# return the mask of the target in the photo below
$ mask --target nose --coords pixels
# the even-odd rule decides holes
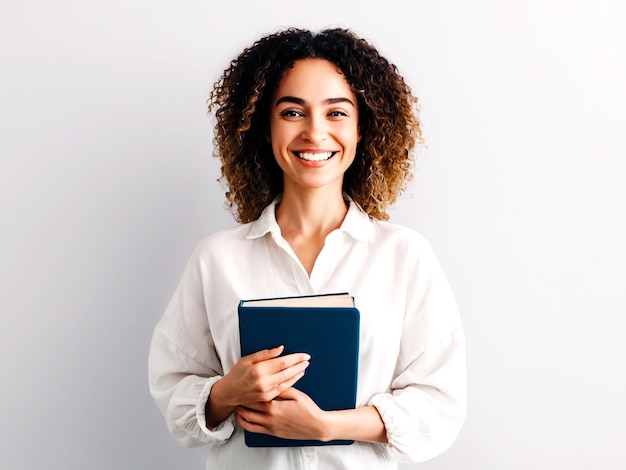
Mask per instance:
[[[302,138],[312,143],[317,143],[326,140],[327,136],[327,130],[326,125],[323,118],[319,117],[312,116],[307,119],[302,133]]]

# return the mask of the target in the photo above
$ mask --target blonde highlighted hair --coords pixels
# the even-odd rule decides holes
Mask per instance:
[[[347,29],[331,29],[315,34],[307,30],[290,28],[261,38],[232,61],[212,90],[209,100],[209,111],[215,111],[216,120],[214,141],[216,154],[221,160],[221,173],[228,186],[226,194],[227,202],[239,222],[249,222],[258,218],[263,210],[282,190],[282,173],[273,156],[271,145],[266,138],[269,133],[270,101],[285,70],[299,60],[307,58],[319,58],[327,60],[338,66],[357,95],[359,114],[359,127],[362,138],[357,147],[356,159],[344,175],[343,191],[351,197],[373,218],[388,220],[387,207],[394,202],[412,176],[413,148],[421,139],[420,125],[416,115],[416,99],[395,66],[382,57],[373,46]]]

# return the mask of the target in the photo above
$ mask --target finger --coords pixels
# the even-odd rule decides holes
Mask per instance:
[[[287,381],[298,375],[306,370],[310,365],[309,361],[304,361],[295,364],[287,368],[274,372],[273,376],[275,383],[279,383]]]
[[[282,353],[284,349],[284,345],[281,345],[274,348],[269,349],[265,349],[251,354],[244,357],[250,362],[255,363],[265,361],[278,357]]]
[[[256,394],[253,399],[256,401],[259,401],[263,403],[268,403],[275,399],[278,396],[285,390],[291,387],[299,380],[304,376],[304,370],[294,376],[289,376],[287,379],[283,380],[276,381],[275,377],[271,377],[273,378],[275,384],[269,388]],[[246,406],[248,406],[249,402],[241,402]]]
[[[305,371],[301,372],[295,376],[285,381],[278,384],[276,388],[277,388],[277,395],[281,395],[282,396],[285,392],[293,387],[293,385],[305,375]]]
[[[258,412],[263,413],[267,412],[269,402],[254,402],[250,403],[247,403],[244,405],[237,406],[234,411],[236,413],[243,411],[250,410]]]
[[[264,434],[270,434],[270,430],[264,426],[250,421],[246,420],[244,416],[240,414],[236,414],[235,418],[237,422],[241,427],[247,431]]]
[[[258,424],[264,424],[268,415],[267,410],[269,406],[269,403],[257,403],[255,404],[250,404],[243,406],[237,407],[236,414],[240,416],[248,422]],[[257,408],[253,408],[256,404]]]
[[[310,354],[304,353],[293,353],[288,355],[272,358],[274,359],[267,360],[267,364],[269,367],[268,371],[271,373],[276,373],[290,368],[298,364],[305,363],[306,361],[306,366],[308,366],[308,362],[311,358]]]

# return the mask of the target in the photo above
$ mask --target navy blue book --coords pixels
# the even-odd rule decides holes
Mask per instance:
[[[360,314],[355,305],[353,297],[345,293],[292,297],[269,299],[241,300],[238,308],[241,349],[242,356],[284,344],[283,354],[302,352],[311,354],[310,364],[304,375],[294,386],[311,397],[322,410],[334,410],[351,409],[355,408],[358,373]],[[275,447],[341,445],[353,444],[353,440],[336,440],[325,442],[314,440],[293,440],[245,431],[245,442],[248,447]]]

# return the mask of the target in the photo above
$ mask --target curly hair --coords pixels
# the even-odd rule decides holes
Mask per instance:
[[[389,62],[368,42],[346,29],[328,29],[315,34],[307,30],[290,28],[261,38],[232,61],[212,90],[208,102],[210,111],[215,110],[216,119],[214,145],[216,155],[222,160],[221,172],[228,185],[226,194],[227,206],[236,210],[235,219],[244,223],[257,219],[263,210],[283,189],[282,172],[274,158],[271,146],[266,137],[269,133],[270,102],[286,69],[291,68],[296,61],[307,58],[327,59],[338,67],[357,96],[361,139],[358,145],[355,159],[344,175],[343,190],[371,217],[383,220],[388,220],[387,207],[395,202],[398,196],[412,178],[413,148],[421,139],[420,125],[416,115],[416,99],[395,66]]]

